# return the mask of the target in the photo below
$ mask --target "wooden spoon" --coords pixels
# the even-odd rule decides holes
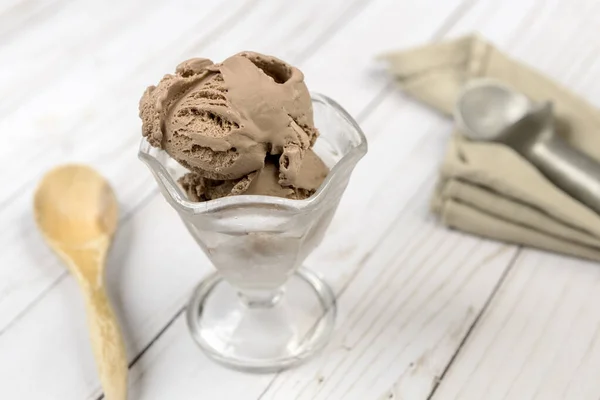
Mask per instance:
[[[122,337],[117,321],[109,303],[104,284],[105,258],[118,222],[118,205],[113,192],[106,180],[91,168],[79,165],[64,165],[51,170],[41,181],[35,194],[34,207],[36,222],[47,242],[67,265],[70,271],[77,280],[85,297],[91,340],[106,400],[125,400],[127,396],[127,360]]]

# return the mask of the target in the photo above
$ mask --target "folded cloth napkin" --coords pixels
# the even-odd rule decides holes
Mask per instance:
[[[600,261],[600,216],[555,186],[532,165],[509,147],[501,144],[469,141],[454,131],[441,168],[441,176],[432,200],[432,209],[448,226],[493,239],[530,246],[593,260]],[[427,45],[416,49],[383,55],[401,88],[418,99],[450,116],[460,90],[467,81],[474,78],[487,77],[502,81],[535,101],[551,100],[554,104],[557,131],[570,144],[600,161],[600,112],[585,101],[538,72],[508,57],[489,43],[477,36],[469,36],[457,40]]]

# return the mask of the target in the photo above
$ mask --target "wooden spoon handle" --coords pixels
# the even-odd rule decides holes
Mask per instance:
[[[98,369],[106,400],[127,400],[127,380],[128,368],[125,348],[116,317],[110,305],[104,288],[100,287],[92,288],[86,293],[87,299],[86,303],[91,342],[95,356]]]

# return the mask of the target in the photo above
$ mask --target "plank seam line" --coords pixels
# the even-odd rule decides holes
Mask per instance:
[[[201,47],[206,43],[214,39],[215,36],[223,34],[224,31],[234,26],[242,20],[249,14],[248,9],[252,7],[258,0],[247,0],[240,5],[239,9],[226,19],[201,41],[196,43],[190,48],[196,48]],[[58,285],[68,274],[64,272],[47,288],[14,319],[10,322],[0,331],[0,335],[4,333],[26,314],[50,292],[52,288]],[[145,197],[139,204],[135,205],[121,222],[130,218],[146,205],[152,199],[157,195],[158,189],[156,188]],[[5,207],[17,198],[18,198],[17,191],[7,199],[0,204],[3,207]],[[31,180],[22,186],[25,187],[35,180]],[[351,18],[357,14],[353,13],[346,17]]]
[[[461,3],[442,24],[440,28],[435,31],[431,37],[431,41],[436,42],[445,36],[449,32],[451,28],[457,24],[460,20],[474,5],[477,0],[466,0]],[[392,80],[382,88],[378,94],[357,114],[357,120],[360,121],[364,120],[380,106],[388,95],[393,92],[396,85],[394,81]]]
[[[442,24],[440,28],[436,30],[432,36],[432,40],[436,41],[443,37],[455,24],[459,22],[466,12],[475,4],[476,0],[468,0],[461,2],[458,6]],[[381,89],[377,96],[367,103],[367,105],[357,114],[359,120],[366,119],[371,113],[377,109],[387,95],[392,92],[394,86],[392,81]],[[258,396],[257,400],[262,400],[268,391],[280,375],[278,372],[267,385],[261,394]],[[337,298],[341,295],[350,284],[353,278],[351,278],[336,297]]]
[[[15,325],[32,309],[45,298],[45,296],[55,288],[69,273],[65,270],[47,287],[42,292],[37,295],[31,303],[30,303],[22,310],[9,322],[2,328],[0,330],[0,337],[4,334],[11,328]]]
[[[244,19],[249,13],[249,11],[258,0],[246,0],[240,5],[238,10],[234,12],[225,19],[204,37],[190,46],[180,53],[180,57],[187,52],[192,52],[203,47],[210,42],[240,21]],[[4,200],[0,200],[0,210],[4,209],[22,195],[23,190],[29,186],[34,184],[37,178],[33,177],[22,184],[10,194]],[[121,113],[117,110],[111,110],[109,117],[113,119],[122,117]],[[66,134],[76,133],[79,129],[79,126],[71,126],[66,129]],[[122,151],[127,148],[130,142],[126,141],[123,146],[119,146],[115,151]],[[8,114],[16,110],[9,108],[0,112],[0,117],[5,114]],[[145,62],[153,62],[156,57],[154,53],[150,58],[146,59]],[[143,64],[135,69],[132,74],[137,73]],[[102,92],[101,95],[104,96],[107,92]],[[38,152],[36,156],[42,154],[42,152]]]
[[[179,318],[183,314],[187,307],[187,303],[179,309],[176,313],[167,323],[150,341],[132,360],[128,365],[128,369],[131,370],[141,358],[160,338]],[[104,393],[100,394],[96,400],[100,400],[104,399]]]
[[[475,328],[477,327],[479,322],[488,309],[499,289],[501,288],[509,273],[511,271],[522,252],[522,246],[518,246],[517,250],[499,279],[496,283],[494,287],[483,306],[464,336],[444,369],[438,379],[436,379],[427,400],[432,400],[439,386],[456,360],[459,354],[467,342]]]
[[[60,273],[56,279],[46,288],[31,302],[9,322],[2,328],[0,328],[0,337],[20,321],[26,314],[45,298],[47,294],[51,292],[57,286],[67,277],[71,275],[69,273],[66,269]],[[122,217],[119,222],[119,225],[123,225],[127,223],[139,209],[144,208],[155,196],[158,192],[158,188],[156,188],[147,195],[129,212]]]
[[[302,51],[298,54],[297,58],[300,62],[310,57],[325,43],[351,20],[355,16],[359,14],[367,5],[374,0],[368,0],[366,1],[358,1],[345,10],[340,17],[335,19],[331,25],[323,31],[319,36]]]
[[[514,387],[522,376],[527,365],[531,360],[533,356],[539,349],[540,343],[543,339],[545,333],[549,330],[549,326],[552,322],[558,310],[562,304],[562,300],[569,291],[572,290],[575,272],[571,269],[568,276],[556,299],[551,311],[542,322],[542,330],[538,334],[532,346],[529,347],[525,359],[520,362],[517,373],[513,378],[504,395],[501,400],[506,400],[513,390]],[[532,319],[530,318],[521,329],[519,337],[523,337],[523,331],[527,331]],[[535,308],[539,310],[539,302],[541,301],[541,297],[536,299]],[[486,389],[487,391],[490,385],[489,381]],[[502,361],[504,363],[506,360],[506,356]],[[541,385],[537,385],[539,390]]]
[[[23,310],[14,318],[9,322],[8,322],[4,328],[0,329],[0,336],[13,326],[32,309],[56,286],[64,279],[68,276],[68,273],[65,271],[36,297],[31,303],[27,304]],[[222,33],[225,28],[233,26],[232,22],[236,23],[243,19],[248,15],[247,8],[253,5],[258,0],[246,0],[240,7],[240,9],[227,18],[212,31],[207,37],[212,38],[215,33]],[[156,188],[140,201],[140,203],[133,207],[131,211],[122,218],[120,222],[121,223],[131,218],[137,211],[145,206],[158,192],[158,188]],[[0,203],[2,207],[6,206],[13,200],[20,196],[15,195],[11,195],[9,201]],[[28,182],[29,183],[33,182],[33,179]]]

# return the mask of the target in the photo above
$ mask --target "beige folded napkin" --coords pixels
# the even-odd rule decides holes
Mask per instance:
[[[600,216],[556,187],[533,166],[509,147],[499,144],[469,141],[455,131],[441,167],[441,177],[432,201],[432,209],[448,226],[498,240],[530,246],[580,257],[600,261]],[[452,41],[427,45],[416,49],[383,55],[398,83],[403,90],[447,115],[451,115],[459,90],[470,78],[489,77],[502,81],[536,101],[552,100],[555,106],[555,116],[559,134],[572,145],[600,161],[600,112],[565,88],[536,71],[508,57],[489,43],[477,36],[470,36]]]

